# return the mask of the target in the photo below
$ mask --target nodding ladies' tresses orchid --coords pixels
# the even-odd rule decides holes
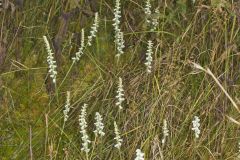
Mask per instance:
[[[164,118],[163,125],[163,135],[162,144],[165,144],[166,140],[166,139],[169,135],[169,131],[167,127],[167,122]]]
[[[81,46],[80,46],[78,51],[75,56],[76,57],[74,57],[71,59],[75,62],[79,61],[81,56],[83,55],[83,51],[85,46],[85,33],[84,29],[82,29],[81,34]]]
[[[103,133],[104,125],[102,121],[103,119],[99,112],[96,112],[95,116],[95,120],[96,122],[94,124],[96,128],[96,130],[94,132],[96,136],[100,135],[98,136],[103,136],[105,135],[104,131]]]
[[[49,71],[50,77],[51,77],[54,84],[56,84],[56,80],[57,72],[56,67],[57,69],[56,61],[54,59],[54,54],[51,49],[50,45],[46,36],[43,36],[44,41],[45,43],[46,49],[48,53],[47,60],[49,69],[48,73]]]
[[[115,34],[115,39],[114,41],[117,48],[118,53],[117,54],[116,56],[118,57],[122,54],[124,53],[123,50],[125,47],[124,43],[125,43],[124,39],[124,35],[122,31],[121,33],[120,25],[121,11],[120,4],[120,0],[116,0],[116,3],[114,11],[114,20],[113,18],[114,23],[113,23]]]
[[[68,114],[70,110],[70,93],[71,92],[67,91],[67,97],[65,107],[63,112],[64,116],[64,122],[66,122],[67,121],[69,116],[68,115]]]
[[[87,105],[88,104],[85,104],[82,106],[81,113],[79,116],[79,120],[80,132],[82,135],[81,140],[82,138],[82,146],[81,150],[87,153],[90,151],[89,147],[89,143],[91,143],[90,139],[89,141],[89,135],[88,137],[87,131],[86,129],[88,125],[87,124],[86,119],[87,111],[86,113]]]
[[[194,116],[194,120],[192,121],[192,125],[193,125],[192,129],[195,133],[195,138],[199,138],[200,134],[200,128],[199,130],[200,124],[200,120],[198,116]]]
[[[114,126],[115,138],[114,139],[116,140],[116,144],[113,146],[116,147],[117,149],[121,149],[120,148],[122,144],[122,140],[123,141],[120,136],[120,133],[116,122],[114,120]]]
[[[99,16],[97,12],[95,13],[95,17],[93,25],[91,28],[90,35],[88,36],[88,40],[87,45],[90,46],[92,45],[92,42],[93,38],[94,38],[98,35],[96,35],[98,31],[99,25]]]
[[[136,152],[136,158],[133,160],[144,160],[144,153],[139,149],[137,149]]]
[[[147,73],[151,73],[152,71],[152,65],[153,57],[152,59],[153,49],[153,44],[151,40],[149,40],[148,43],[147,51],[146,56],[146,60],[145,64],[147,68]]]
[[[120,76],[119,79],[118,86],[116,98],[117,100],[116,104],[119,108],[120,110],[123,109],[122,104],[123,101],[125,100],[124,95],[124,91],[122,82],[122,78]]]

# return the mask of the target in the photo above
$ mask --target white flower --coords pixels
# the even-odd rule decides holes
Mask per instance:
[[[124,95],[124,91],[122,81],[122,80],[119,76],[119,80],[117,93],[116,98],[117,100],[116,105],[120,108],[118,109],[123,109],[122,104],[123,101],[125,100]]]
[[[67,96],[64,112],[63,110],[64,118],[64,122],[66,122],[69,116],[68,115],[68,114],[70,110],[70,93],[71,92],[67,91]]]
[[[43,37],[48,54],[47,59],[47,60],[49,67],[49,71],[48,71],[50,74],[51,79],[52,77],[53,83],[56,83],[56,78],[57,74],[56,67],[57,67],[56,62],[54,59],[54,55],[53,57],[54,53],[52,51],[49,43],[46,36],[43,36]]]
[[[164,118],[163,125],[163,135],[162,144],[165,144],[167,136],[169,136],[169,131],[167,127],[167,122]]]
[[[120,0],[116,0],[116,2],[114,10],[114,20],[113,18],[114,23],[113,24],[115,32],[120,32],[120,27],[119,29],[121,15]]]
[[[118,52],[116,56],[118,57],[122,54],[124,53],[123,50],[125,46],[124,43],[125,43],[124,38],[123,32],[118,32],[117,35],[117,39],[116,37],[115,41],[117,45],[117,48]]]
[[[147,0],[146,3],[144,10],[144,11],[146,15],[146,19],[147,23],[150,23],[151,22],[149,18],[150,18],[152,13],[151,10],[151,5],[150,0]]]
[[[102,117],[99,113],[100,112],[96,112],[95,117],[95,122],[96,120],[95,124],[94,122],[96,129],[94,132],[97,137],[99,133],[100,136],[104,136],[105,135],[104,131],[103,133],[104,125],[102,122],[103,118]]]
[[[144,153],[142,153],[140,149],[137,149],[136,152],[136,156],[135,160],[144,160]]]
[[[96,37],[96,33],[98,32],[99,24],[99,17],[97,11],[95,14],[95,18],[93,26],[91,28],[90,35],[88,37],[88,43],[87,41],[88,46],[91,46],[92,44],[92,39]]]
[[[85,46],[85,34],[84,29],[82,29],[81,34],[81,46],[80,46],[78,51],[75,56],[75,57],[72,58],[73,61],[76,62],[74,61],[79,61],[81,56],[83,55],[83,51]]]
[[[155,10],[155,14],[153,18],[152,19],[152,24],[151,28],[152,26],[151,31],[155,31],[157,28],[159,24],[159,13],[160,15],[159,10],[157,7]]]
[[[119,149],[120,149],[121,145],[122,145],[122,141],[123,141],[120,136],[120,131],[119,133],[118,127],[115,121],[114,122],[114,126],[115,138],[114,139],[116,140],[116,144],[113,146],[115,147]]]
[[[145,14],[150,16],[151,14],[151,5],[150,0],[146,0],[146,4],[144,10]]]
[[[89,136],[87,135],[87,131],[86,129],[88,125],[87,126],[86,118],[87,112],[86,114],[87,104],[85,104],[82,106],[81,113],[79,116],[80,134],[81,132],[82,136],[81,138],[82,140],[83,141],[81,150],[85,151],[87,154],[90,150],[89,148],[89,144],[91,141],[89,140]]]
[[[115,39],[114,41],[116,45],[118,53],[117,54],[118,57],[122,54],[124,53],[123,50],[125,46],[124,43],[124,39],[123,32],[121,32],[120,27],[121,9],[120,11],[121,7],[120,9],[120,0],[116,0],[116,4],[114,10],[114,20],[113,18],[114,23],[113,23],[115,34]]]
[[[198,138],[199,138],[200,132],[200,128],[199,130],[200,124],[200,120],[198,116],[194,116],[194,120],[192,122],[193,128],[192,129],[195,133],[195,137]]]
[[[145,64],[147,68],[147,73],[151,73],[152,65],[151,67],[153,59],[152,57],[153,51],[153,44],[151,40],[149,40],[148,43],[148,47],[146,55],[148,56],[146,56],[146,60]]]

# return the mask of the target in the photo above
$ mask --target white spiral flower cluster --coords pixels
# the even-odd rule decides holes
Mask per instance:
[[[120,133],[117,125],[115,121],[114,122],[114,126],[115,138],[114,139],[116,140],[116,144],[113,146],[116,147],[117,149],[121,149],[120,148],[122,144],[122,140],[123,141],[120,136]]]
[[[193,128],[192,129],[195,133],[195,138],[199,138],[200,132],[200,128],[199,130],[200,124],[200,120],[198,116],[194,116],[194,120],[192,122]]]
[[[133,160],[144,160],[144,153],[139,149],[137,149],[136,152],[136,158]]]
[[[116,56],[118,57],[122,54],[124,53],[123,50],[125,46],[124,43],[125,43],[124,38],[123,32],[117,32],[119,33],[115,33],[117,34],[116,37],[115,41],[117,45],[118,54]]]
[[[83,51],[85,46],[85,33],[84,29],[82,29],[81,34],[81,47],[80,45],[78,52],[74,55],[76,56],[71,59],[75,62],[79,61],[81,56],[83,55]]]
[[[152,19],[152,23],[151,21],[152,25],[151,31],[155,31],[157,28],[159,24],[159,17],[160,13],[158,8],[156,8],[155,11],[155,15]]]
[[[95,122],[96,120],[95,124],[94,122],[96,129],[94,132],[96,136],[101,135],[99,136],[104,136],[105,135],[104,131],[103,133],[104,125],[102,121],[103,119],[99,112],[96,112],[95,117]]]
[[[43,36],[43,37],[48,54],[47,59],[47,60],[49,68],[50,77],[52,78],[54,85],[56,82],[56,78],[57,74],[56,67],[57,69],[56,61],[54,59],[54,54],[51,49],[50,45],[46,36]]]
[[[151,10],[152,8],[150,1],[151,0],[147,0],[145,6],[144,11],[146,15],[146,20],[147,24],[152,28],[149,30],[154,31],[156,30],[158,25],[159,25],[159,13],[160,15],[159,10],[157,7],[155,10],[154,15]]]
[[[82,106],[81,113],[79,116],[80,134],[81,132],[82,136],[81,138],[82,140],[83,141],[81,150],[87,153],[90,151],[89,147],[89,143],[91,143],[90,139],[89,141],[89,135],[88,137],[87,131],[86,129],[88,125],[87,124],[86,119],[87,111],[86,113],[87,105],[88,104],[85,104]]]
[[[87,41],[88,46],[91,46],[92,44],[93,37],[94,39],[96,36],[97,31],[98,33],[99,23],[99,16],[97,11],[95,14],[95,16],[94,23],[92,27],[91,28],[90,35],[88,37],[88,43]]]
[[[70,110],[70,93],[71,92],[67,91],[67,96],[64,112],[63,110],[64,118],[64,122],[66,122],[67,121],[69,117],[68,114]]]
[[[117,101],[116,104],[119,108],[121,110],[122,108],[123,110],[122,103],[125,99],[124,96],[124,91],[122,82],[122,78],[120,77],[119,76],[119,80],[117,93],[116,97]]]
[[[144,11],[147,16],[146,21],[147,19],[147,23],[150,23],[150,20],[149,19],[152,13],[151,10],[152,6],[151,5],[150,0],[147,0],[146,3],[144,10]]]
[[[146,61],[145,64],[147,68],[147,73],[151,73],[152,65],[153,57],[152,59],[153,49],[153,43],[150,39],[148,42],[146,57]]]
[[[121,33],[120,26],[121,11],[120,4],[120,0],[116,0],[116,4],[114,10],[114,20],[113,18],[114,23],[113,23],[115,34],[115,41],[114,41],[117,47],[117,51],[118,51],[117,55],[118,57],[122,54],[124,53],[123,50],[125,46],[124,43],[125,43],[124,40],[124,36],[122,31]]]
[[[167,126],[167,122],[164,118],[163,125],[163,135],[162,144],[165,144],[166,140],[166,139],[169,135],[169,131]]]

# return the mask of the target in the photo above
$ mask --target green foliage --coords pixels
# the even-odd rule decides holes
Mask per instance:
[[[146,159],[201,159],[235,159],[238,153],[239,126],[225,117],[229,116],[238,121],[239,115],[223,92],[210,76],[193,68],[191,62],[195,62],[209,68],[218,79],[227,92],[236,100],[239,96],[239,38],[238,5],[230,1],[218,0],[212,0],[210,4],[197,0],[194,5],[188,1],[178,0],[176,4],[168,1],[158,3],[151,0],[153,8],[159,7],[160,15],[153,14],[153,18],[159,17],[159,24],[156,31],[149,32],[143,10],[145,1],[132,0],[122,3],[122,18],[121,29],[124,33],[125,46],[124,53],[117,61],[112,25],[114,1],[99,0],[85,1],[81,0],[59,1],[35,1],[25,0],[23,8],[15,4],[16,10],[11,13],[11,9],[0,11],[0,19],[1,23],[0,54],[1,73],[0,82],[1,87],[0,94],[0,129],[0,159],[30,159],[32,151],[33,159],[86,159],[86,155],[81,150],[81,140],[79,130],[78,117],[81,105],[85,103],[89,104],[87,119],[89,124],[88,131],[90,139],[96,143],[88,158],[93,159],[119,160],[124,159],[134,159],[136,149],[140,148],[145,154]],[[88,36],[96,7],[100,14],[100,28],[92,47],[86,47],[83,55],[78,63],[73,64],[71,58],[77,51],[80,44],[80,32],[83,27]],[[55,54],[58,65],[57,86],[52,85],[48,78],[47,61],[47,55],[42,38],[43,34],[48,37]],[[101,139],[94,140],[94,118],[95,112],[100,112],[103,116],[106,135]],[[154,41],[153,70],[152,74],[146,74],[145,62],[146,44],[148,40]],[[122,77],[125,94],[124,109],[119,112],[115,100],[118,77]],[[117,121],[123,138],[123,145],[120,152],[114,148],[114,121]],[[63,125],[63,111],[65,103],[66,91],[71,91],[71,109],[68,122]],[[194,139],[191,122],[194,115],[199,115],[201,122],[201,135],[198,141]],[[167,120],[170,133],[165,146],[161,145],[163,119]],[[4,59],[2,50],[5,44],[7,48],[7,54]]]

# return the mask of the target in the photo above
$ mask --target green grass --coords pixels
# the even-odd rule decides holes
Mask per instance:
[[[230,1],[223,1],[222,5],[216,0],[207,3],[202,0],[198,1],[193,5],[189,0],[183,1],[179,0],[176,4],[168,1],[159,3],[160,12],[159,25],[157,31],[151,33],[146,24],[143,10],[145,2],[140,0],[122,1],[122,19],[121,28],[124,33],[125,45],[124,54],[117,63],[112,22],[113,17],[114,1],[101,0],[94,4],[100,16],[100,28],[92,47],[87,47],[84,54],[78,63],[73,64],[71,59],[79,48],[81,28],[85,28],[87,36],[94,19],[93,15],[94,11],[93,7],[81,0],[77,5],[72,1],[35,1],[25,0],[22,8],[13,3],[17,9],[11,13],[11,9],[0,11],[0,72],[0,159],[6,160],[13,159],[21,160],[26,159],[81,159],[86,159],[85,153],[81,151],[81,136],[78,122],[81,106],[86,102],[89,106],[87,110],[88,132],[91,140],[94,141],[94,116],[96,111],[103,115],[106,136],[95,141],[94,149],[89,152],[89,160],[117,160],[134,159],[136,149],[140,148],[145,154],[145,159],[168,160],[197,159],[222,159],[226,160],[237,159],[239,136],[239,125],[234,120],[238,122],[240,117],[234,103],[239,106],[239,93],[240,85],[239,68],[240,64],[239,51],[240,45],[238,3]],[[60,35],[61,52],[56,57],[58,64],[57,84],[55,89],[48,77],[47,55],[42,36],[47,35],[53,49],[54,37]],[[148,39],[154,41],[153,72],[148,75],[144,64]],[[115,104],[118,78],[122,76],[126,99],[123,105],[124,109],[119,112]],[[71,91],[71,107],[70,116],[63,130],[63,112],[67,91]],[[114,121],[116,121],[123,139],[123,143],[120,151],[114,148]],[[197,114],[201,120],[201,134],[197,141],[192,130],[192,119]],[[167,139],[165,146],[161,144],[163,119],[167,120],[170,135]],[[194,68],[192,61],[212,71],[213,76]],[[61,16],[63,12],[73,12],[72,16],[66,21]],[[157,1],[151,1],[153,7],[157,7]],[[74,13],[74,7],[82,8]],[[61,30],[67,22],[67,30]],[[221,85],[217,84],[213,77],[214,75]],[[3,47],[7,47],[7,53],[3,52]],[[225,94],[220,86],[227,90]],[[59,147],[57,156],[56,151],[59,142]],[[232,103],[228,96],[232,97]]]

